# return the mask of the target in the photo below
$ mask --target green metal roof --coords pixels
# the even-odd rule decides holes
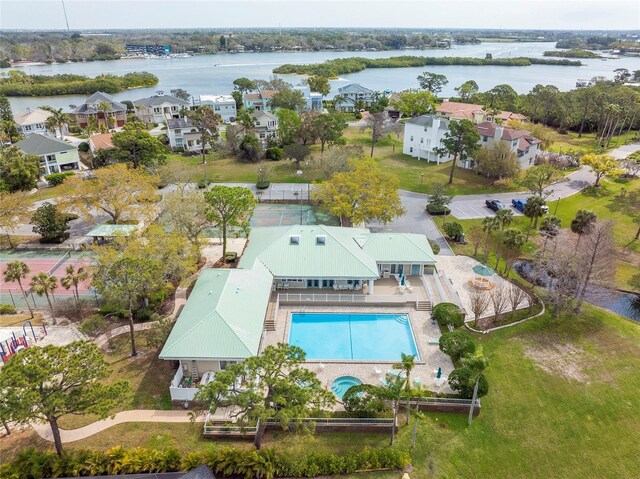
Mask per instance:
[[[95,227],[87,233],[86,232],[86,236],[95,237],[113,237],[121,235],[122,236],[128,236],[138,228],[138,225],[123,224],[121,225],[103,224]]]
[[[160,359],[242,359],[258,354],[265,316],[271,292],[273,278],[265,268],[259,264],[250,270],[231,269],[204,269],[200,275],[160,354]]]
[[[391,263],[436,263],[435,255],[425,235],[418,234],[396,233],[372,233],[361,239],[363,240],[363,251],[378,262]]]
[[[356,240],[357,237],[370,234],[367,229],[334,227],[321,225],[296,225],[298,226],[254,228],[251,232],[248,245],[243,254],[239,266],[243,268],[252,268],[257,263],[263,263],[273,275],[282,278],[292,277],[297,278],[315,277],[320,278],[350,278],[375,279],[379,277],[375,259],[365,253]],[[291,237],[298,237],[298,244],[292,244]],[[324,244],[318,244],[317,237],[324,237]]]

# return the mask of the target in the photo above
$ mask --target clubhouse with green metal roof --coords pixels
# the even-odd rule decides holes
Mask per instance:
[[[435,269],[436,259],[425,235],[398,233],[372,233],[366,228],[348,228],[318,225],[254,228],[236,269],[206,269],[202,271],[160,354],[161,359],[179,361],[179,366],[170,388],[172,400],[188,401],[193,399],[199,382],[205,384],[228,365],[259,354],[264,346],[269,321],[280,292],[326,293],[336,297],[344,293],[364,299],[374,294],[376,281],[382,278],[420,276]]]

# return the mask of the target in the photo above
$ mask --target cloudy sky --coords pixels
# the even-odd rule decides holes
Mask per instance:
[[[65,0],[70,29],[200,28],[271,27],[386,27],[539,29],[617,29],[640,30],[640,0],[376,0],[183,0]],[[0,29],[65,29],[65,23],[61,0],[0,0]]]

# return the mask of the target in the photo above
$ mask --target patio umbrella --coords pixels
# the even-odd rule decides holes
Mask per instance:
[[[440,366],[437,371],[436,378],[439,379],[442,377],[442,369]]]
[[[472,268],[475,273],[481,276],[492,276],[496,273],[495,272],[494,270],[485,265],[481,264],[477,265]]]

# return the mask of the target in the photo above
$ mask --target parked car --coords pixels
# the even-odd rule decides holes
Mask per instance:
[[[505,206],[501,201],[497,200],[486,200],[485,203],[488,208],[496,212],[502,209],[505,209]]]
[[[512,206],[518,211],[524,214],[524,210],[527,200],[516,199],[512,199]],[[546,214],[548,213],[549,209],[547,205],[544,205],[542,208],[543,213]]]

